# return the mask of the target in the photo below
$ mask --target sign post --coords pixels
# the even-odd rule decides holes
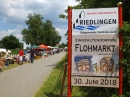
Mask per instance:
[[[119,95],[122,95],[122,88],[123,76],[122,63],[119,63]],[[121,30],[122,26],[122,2],[120,2],[116,5],[118,5],[118,12],[119,22],[119,26]],[[119,35],[119,59],[121,60],[123,57],[123,53],[121,49],[123,45],[122,34],[120,30]]]
[[[119,88],[119,95],[122,95],[122,85],[123,77],[122,64],[118,61],[123,58],[123,53],[120,49],[123,45],[122,34],[123,33],[118,32],[118,27],[122,28],[122,2],[118,2],[118,7],[112,8],[108,8],[88,9],[80,9],[72,10],[72,6],[68,6],[68,97],[71,97],[72,92],[71,88],[71,84],[73,86],[83,86],[102,87],[106,87]],[[119,33],[119,37],[118,38],[118,33]]]
[[[71,85],[74,86],[82,86],[101,87],[108,87],[119,88],[119,43],[118,30],[119,22],[118,24],[119,19],[118,14],[118,7],[113,7],[115,8],[108,8],[88,9],[73,9],[72,12],[72,58],[71,81]]]
[[[72,54],[72,26],[71,28],[72,24],[72,7],[70,6],[68,6],[68,97],[71,97],[71,60],[72,56],[71,58]]]

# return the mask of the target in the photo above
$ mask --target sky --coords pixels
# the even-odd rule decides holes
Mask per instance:
[[[64,12],[66,8],[67,10],[68,5],[69,5],[73,6],[78,4],[79,3],[75,1],[77,0],[0,0],[0,41],[3,37],[7,36],[12,35],[16,36],[19,40],[20,42],[24,42],[22,40],[22,33],[21,35],[22,29],[27,28],[27,25],[25,24],[25,20],[29,20],[27,18],[28,14],[32,13],[37,13],[41,14],[44,18],[44,20],[51,20],[53,24],[53,25],[59,33],[62,38],[60,42],[61,43],[66,43],[67,41],[65,35],[68,26],[67,25],[67,21],[66,19],[62,19],[57,16],[61,14],[67,14]]]

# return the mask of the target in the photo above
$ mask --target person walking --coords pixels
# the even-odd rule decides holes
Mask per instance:
[[[20,65],[23,64],[23,57],[24,53],[22,49],[20,50],[19,51],[19,63]]]
[[[28,50],[26,54],[27,63],[31,62],[30,61],[30,52]]]
[[[30,52],[30,58],[32,64],[34,61],[34,59],[35,53],[33,49],[31,49]]]

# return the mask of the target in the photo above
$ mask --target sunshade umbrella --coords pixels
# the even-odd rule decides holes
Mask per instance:
[[[58,49],[58,47],[56,46],[53,47],[56,49]]]
[[[40,47],[35,45],[33,46],[32,46],[29,48],[35,49]]]
[[[42,44],[38,46],[41,48],[45,48],[45,49],[49,48],[45,45]]]
[[[54,48],[51,46],[46,46],[49,48]]]

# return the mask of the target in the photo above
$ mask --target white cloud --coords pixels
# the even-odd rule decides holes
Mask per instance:
[[[59,33],[61,37],[62,35],[62,38],[60,42],[61,43],[66,43],[67,41],[66,37],[67,38],[65,35],[65,33],[68,31],[65,29],[56,28],[56,29]]]
[[[0,31],[0,39],[4,38],[6,36],[10,36],[11,35],[16,36],[19,40],[21,43],[22,39],[22,35],[18,33],[20,33],[20,30],[16,29],[11,30],[9,29],[6,31]],[[15,35],[15,33],[16,33],[16,34]]]
[[[78,4],[78,3],[74,1],[76,0],[1,0],[0,3],[0,9],[4,9],[5,10],[0,10],[0,16],[4,18],[4,22],[7,23],[16,23],[15,19],[19,23],[23,23],[26,19],[27,15],[30,13],[35,13],[33,12],[39,13],[43,15],[44,18],[45,16],[47,20],[49,15],[49,19],[51,18],[55,20],[57,16],[57,20],[58,18],[58,15],[62,13],[64,13],[64,11],[67,7],[69,5],[74,5]],[[61,20],[60,19],[58,20],[57,21]],[[53,18],[52,16],[53,14]],[[11,21],[12,20],[14,21]]]
[[[20,41],[21,43],[22,41],[22,35],[20,34],[16,34],[13,36],[16,36]]]
[[[12,30],[8,29],[7,33],[6,31],[2,31],[0,32],[0,36],[4,36],[7,35],[7,36],[13,33],[14,32],[18,31],[15,29]]]
[[[31,13],[33,14],[34,12],[43,15],[43,16],[45,20],[47,19],[51,20],[54,26],[58,30],[60,35],[62,36],[62,40],[61,43],[66,43],[67,40],[66,39],[65,34],[67,30],[67,20],[63,19],[59,19],[58,15],[65,12],[64,11],[66,8],[67,10],[68,5],[72,5],[71,6],[78,4],[75,0],[0,0],[0,20],[1,18],[4,20],[2,20],[4,24],[13,24],[17,26],[14,28],[6,27],[7,28],[6,31],[0,29],[0,39],[7,35],[11,35],[12,34],[17,37],[20,41],[22,41],[22,37],[21,33],[22,29],[26,27],[25,22],[26,19],[27,21],[27,16],[30,12]]]
[[[62,38],[60,42],[60,44],[63,43],[67,44],[65,43],[67,43],[67,39],[66,38]]]

